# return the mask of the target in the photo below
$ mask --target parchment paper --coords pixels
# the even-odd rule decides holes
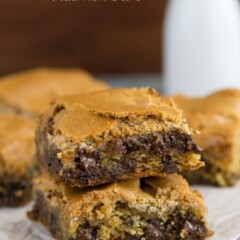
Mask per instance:
[[[204,187],[193,186],[193,188],[198,189],[202,194],[205,200],[205,203],[209,209],[209,213],[207,217],[210,227],[215,233],[209,240],[240,240],[240,182],[237,186],[230,188],[226,188]],[[25,213],[30,209],[31,209],[32,203],[22,208],[17,208],[13,209],[7,208],[0,208],[0,240],[53,240],[48,232],[44,227],[37,223],[32,222],[28,220]]]

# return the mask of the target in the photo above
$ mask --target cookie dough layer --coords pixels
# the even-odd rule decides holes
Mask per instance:
[[[57,179],[70,186],[82,187],[87,186],[92,186],[129,178],[156,176],[187,170],[193,170],[205,165],[200,160],[197,148],[191,137],[191,133],[185,121],[181,115],[181,111],[177,109],[171,101],[162,99],[154,90],[149,88],[139,89],[115,89],[68,97],[59,98],[43,117],[39,124],[36,137],[38,158],[49,172]]]
[[[124,181],[94,188],[87,188],[83,189],[75,188],[67,188],[63,184],[54,182],[50,176],[44,174],[34,179],[34,193],[36,201],[32,211],[28,214],[30,218],[41,222],[48,228],[56,239],[73,240],[127,240],[131,239],[138,240],[173,240],[178,239],[193,240],[204,239],[211,235],[206,225],[205,219],[206,209],[203,204],[201,196],[195,191],[190,190],[187,183],[181,176],[175,175],[170,175],[166,177],[159,177],[139,180],[137,179]]]
[[[206,184],[212,184],[220,186],[230,186],[235,184],[240,177],[240,90],[225,90],[217,92],[204,98],[197,98],[189,99],[182,96],[174,97],[176,104],[183,109],[183,114],[187,119],[190,126],[194,130],[198,130],[202,133],[194,135],[193,136],[194,141],[203,149],[202,156],[206,166],[194,172],[186,172],[185,176],[189,179],[191,183]]]
[[[46,110],[53,99],[59,96],[80,93],[91,92],[108,88],[106,84],[96,80],[89,74],[83,70],[75,69],[42,68],[38,68],[31,70],[22,72],[6,76],[0,79],[0,113],[17,113],[27,117],[33,118],[41,114]]]
[[[35,126],[35,122],[22,117],[13,115],[9,116],[4,116],[0,115],[0,206],[20,206],[30,200],[31,196],[31,179],[36,169],[35,153],[34,136]]]

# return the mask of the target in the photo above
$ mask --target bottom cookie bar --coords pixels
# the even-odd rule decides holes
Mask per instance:
[[[28,213],[30,218],[41,222],[49,229],[55,238],[67,240],[128,240],[142,240],[195,239],[204,239],[211,235],[211,231],[208,230],[205,220],[206,209],[203,204],[201,196],[195,191],[190,190],[186,181],[180,176],[176,175],[138,180],[128,180],[98,187],[79,189],[66,187],[60,183],[56,183],[47,174],[42,174],[33,181],[33,188],[36,201],[32,211]]]

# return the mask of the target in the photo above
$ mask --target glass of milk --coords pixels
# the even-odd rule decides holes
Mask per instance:
[[[240,88],[240,8],[238,0],[170,0],[165,20],[165,35],[164,44],[165,54],[164,58],[165,68],[165,87],[166,93],[171,94],[182,93],[189,96],[195,96],[204,95],[219,89],[228,88]]]

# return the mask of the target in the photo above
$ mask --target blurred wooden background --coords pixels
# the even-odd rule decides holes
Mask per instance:
[[[79,67],[83,67],[94,73],[102,74],[119,73],[139,73],[160,72],[162,64],[161,62],[162,50],[162,34],[163,18],[167,0],[124,0],[77,0],[73,1],[61,0],[24,0],[18,1],[0,0],[0,75],[38,66]]]

